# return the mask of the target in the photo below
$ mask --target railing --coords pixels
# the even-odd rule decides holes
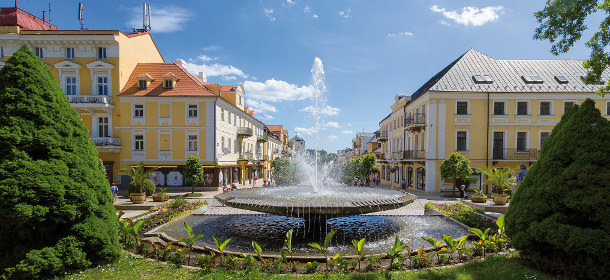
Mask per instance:
[[[247,127],[238,127],[237,129],[237,133],[238,137],[249,137],[253,135],[253,130],[251,128]]]
[[[120,138],[104,137],[94,137],[89,139],[96,145],[99,146],[113,145],[114,146],[120,146]]]
[[[492,154],[492,159],[497,160],[503,159],[504,160],[527,160],[525,161],[537,160],[539,153],[538,149],[533,148],[525,149],[506,148],[507,149],[493,149]]]
[[[112,104],[112,99],[110,96],[100,95],[66,95],[67,98],[70,103],[93,103],[108,104]]]
[[[259,161],[267,161],[268,159],[268,155],[258,155],[257,158]]]
[[[426,151],[424,150],[408,150],[403,152],[404,154],[404,158],[407,159],[425,159],[426,157]]]
[[[254,158],[252,153],[240,153],[238,157],[238,160],[244,160],[249,161],[254,159],[252,158]]]
[[[380,131],[376,133],[378,135],[376,135],[378,140],[381,141],[387,141],[388,135],[388,131]]]
[[[268,142],[268,136],[266,135],[257,135],[257,142]]]
[[[399,160],[404,159],[404,153],[402,152],[396,152],[392,153],[392,159],[395,159]]]
[[[425,114],[421,113],[413,113],[415,114],[410,114],[405,118],[405,122],[407,127],[411,125],[425,125],[426,119]]]

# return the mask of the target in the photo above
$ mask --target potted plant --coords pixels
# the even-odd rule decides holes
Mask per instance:
[[[153,201],[157,202],[161,202],[166,201],[169,199],[169,195],[166,192],[167,189],[165,188],[160,188],[160,191],[152,195]]]
[[[129,184],[134,186],[134,191],[130,193],[130,200],[135,204],[140,204],[145,202],[146,198],[146,194],[144,191],[145,184],[147,183],[146,180],[151,180],[147,179],[152,176],[152,170],[147,170],[144,163],[140,162],[137,167],[134,167],[121,170],[120,173],[130,176],[132,182]]]
[[[495,169],[482,168],[481,171],[488,176],[487,184],[493,184],[493,200],[495,204],[503,205],[507,203],[510,195],[512,193],[511,189],[511,185],[516,182],[515,178],[516,177],[512,176],[513,170],[509,168],[493,168]]]
[[[471,200],[472,202],[481,203],[485,203],[487,199],[487,197],[484,193],[477,190],[475,190],[475,193],[471,196]]]

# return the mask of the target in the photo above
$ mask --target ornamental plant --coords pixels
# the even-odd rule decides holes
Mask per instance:
[[[198,157],[189,156],[186,162],[185,167],[184,175],[186,182],[191,184],[193,194],[195,191],[195,185],[199,183],[203,183],[205,179],[204,177],[203,168]]]
[[[506,194],[511,195],[511,184],[517,183],[515,176],[511,176],[514,170],[509,168],[496,168],[492,169],[486,168],[481,168],[481,172],[488,176],[488,180],[484,183],[494,185],[493,192],[496,194]]]
[[[610,268],[607,264],[607,255],[610,250],[610,209],[608,201],[610,194],[610,146],[607,141],[610,137],[610,124],[601,114],[592,100],[588,99],[579,106],[575,106],[566,112],[545,143],[537,160],[516,190],[505,216],[505,232],[511,239],[511,245],[530,258],[534,265],[545,271],[564,275],[568,278],[602,279],[610,275]]]
[[[147,169],[144,162],[139,162],[137,166],[129,168],[122,169],[119,173],[127,175],[131,178],[130,186],[133,185],[133,189],[130,188],[130,194],[133,190],[134,193],[140,193],[144,192],[147,182],[146,180],[150,181],[154,187],[154,183],[149,179],[153,174],[151,169]],[[154,193],[154,188],[151,194]]]
[[[8,273],[10,279],[30,279],[63,275],[64,271],[80,269],[116,260],[120,255],[121,248],[118,241],[118,227],[108,181],[98,166],[99,162],[95,146],[89,139],[89,132],[74,109],[70,105],[48,67],[25,46],[14,52],[0,72],[0,214],[0,274]]]
[[[467,180],[473,171],[470,167],[470,161],[461,154],[457,152],[453,152],[448,158],[444,160],[440,167],[440,171],[441,179],[445,180],[449,178],[453,178],[454,182],[453,193],[454,194],[457,187],[458,181],[459,178],[463,181]]]

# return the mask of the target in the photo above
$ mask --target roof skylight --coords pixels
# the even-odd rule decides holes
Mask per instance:
[[[543,83],[543,81],[541,77],[537,75],[526,75],[522,76],[522,78],[526,83]]]
[[[493,81],[493,80],[490,75],[473,75],[473,80],[474,78],[475,83],[492,83]]]
[[[555,78],[557,81],[558,82],[562,84],[567,83],[568,83],[568,81],[564,76],[560,75],[556,75]]]

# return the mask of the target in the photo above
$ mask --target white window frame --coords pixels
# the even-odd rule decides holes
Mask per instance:
[[[186,124],[194,124],[198,125],[199,123],[200,109],[200,104],[196,102],[189,102],[185,103],[185,108]],[[193,116],[189,116],[190,114],[191,109],[190,106],[194,106],[193,105],[197,107],[193,110],[196,112],[196,116],[192,117]]]
[[[35,52],[36,56],[42,59],[43,57],[44,59],[44,51],[42,47],[35,47]]]
[[[110,85],[111,87],[110,77],[105,75],[95,75],[96,95],[97,95],[111,96],[112,92],[111,94]],[[100,85],[104,85],[104,83],[100,83],[100,79],[106,79],[105,85],[106,89],[106,94],[101,94],[100,91]]]
[[[455,115],[470,115],[470,100],[456,100],[455,105]],[[466,110],[466,114],[458,114],[458,102],[466,102],[467,105]]]
[[[73,47],[68,47],[67,49],[66,47],[66,52],[65,59],[67,60],[71,60],[75,59],[75,48]]]
[[[492,103],[492,110],[493,116],[504,116],[508,115],[507,104],[508,104],[507,100],[493,100]],[[503,102],[504,104],[504,114],[495,114],[495,103],[497,102]]]
[[[540,100],[539,102],[538,111],[538,115],[541,116],[553,116],[554,114],[554,102],[551,100]],[[541,112],[541,106],[542,102],[548,102],[550,104],[549,109],[549,115],[542,115]]]
[[[530,137],[529,136],[529,131],[527,130],[516,130],[515,135],[515,152],[529,152],[530,145],[529,144]],[[518,136],[521,132],[525,133],[525,149],[523,150],[519,150],[518,147],[518,141],[519,137]]]
[[[76,75],[65,75],[64,77],[63,75],[64,82],[63,80],[64,85],[64,89],[63,87],[64,93],[66,95],[78,95],[79,93],[79,89],[78,91],[79,86],[78,81],[78,76]],[[72,94],[68,94],[68,88],[69,86],[73,86],[74,90]],[[72,85],[68,83],[68,79],[71,78],[69,79],[74,79],[74,84]]]
[[[539,133],[539,142],[538,140],[539,144],[539,151],[541,151],[542,144],[543,144],[541,140],[542,140],[542,136],[541,138],[542,133],[549,133],[549,138],[551,134],[551,130],[540,130]],[[548,138],[547,139],[548,141]]]
[[[169,89],[173,88],[173,80],[169,79],[165,79],[164,82],[164,88]]]
[[[145,138],[145,133],[141,132],[142,133],[134,133],[132,139],[132,151],[135,152],[145,152],[145,142],[146,136]],[[139,140],[135,138],[137,138],[137,136],[142,136],[141,143],[142,141],[142,149],[137,149],[137,143]]]
[[[232,124],[231,120],[232,112],[230,111],[228,111],[228,124],[231,125]]]
[[[515,105],[515,115],[518,116],[531,116],[531,112],[530,101],[528,100],[516,100]],[[518,104],[521,102],[525,102],[526,104],[526,114],[522,115],[518,114]]]
[[[199,136],[197,132],[187,132],[186,135],[186,151],[189,152],[198,152],[199,150]],[[190,138],[191,136],[195,136],[195,146],[196,146],[194,150],[191,149],[191,142],[193,142]]]
[[[107,48],[105,47],[97,47],[96,50],[96,56],[98,60],[108,59],[107,58]]]
[[[578,104],[577,100],[565,100],[561,103],[563,104],[562,108],[563,112],[562,110],[562,115],[565,114],[565,107],[566,103],[570,102],[573,103],[575,104],[573,105],[578,105]]]
[[[138,89],[146,89],[147,87],[147,85],[148,81],[146,80],[141,79],[139,80],[138,81]],[[144,87],[141,86],[144,85]]]
[[[220,108],[221,122],[225,123],[223,122],[225,122],[224,112],[224,108]]]
[[[456,130],[455,137],[455,151],[458,152],[468,152],[469,150],[469,131],[467,130]],[[458,133],[461,132],[465,132],[466,134],[466,145],[465,150],[458,150]]]
[[[145,124],[146,109],[144,103],[132,103],[131,114],[132,124],[139,123],[143,125]],[[142,116],[136,116],[136,107],[137,105],[141,105],[142,106],[141,111],[142,109]]]
[[[506,130],[492,130],[491,135],[491,151],[492,155],[491,158],[493,158],[493,143],[494,139],[493,136],[495,133],[496,132],[502,132],[503,134],[503,145],[502,149],[503,155],[503,159],[507,155],[506,151],[509,139],[508,138],[508,131]]]
[[[95,130],[94,135],[97,135],[93,137],[112,137],[111,118],[112,120],[111,116],[95,116],[94,121],[95,122],[93,130],[94,129]],[[100,136],[101,132],[99,128],[100,126],[100,121],[99,123],[100,118],[107,118],[107,124],[106,122],[107,129],[108,131],[107,136]]]

